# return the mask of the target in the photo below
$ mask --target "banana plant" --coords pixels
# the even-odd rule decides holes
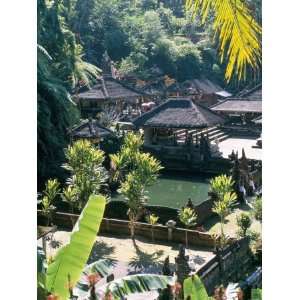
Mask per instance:
[[[109,260],[105,259],[101,259],[97,261],[86,266],[83,271],[80,279],[77,283],[74,289],[74,294],[78,296],[79,298],[83,298],[87,295],[89,291],[93,286],[93,282],[91,282],[91,278],[97,280],[94,280],[94,283],[97,283],[100,279],[112,274],[114,263],[115,265],[114,261]]]
[[[175,278],[171,276],[160,275],[154,274],[137,274],[133,275],[122,277],[124,278],[117,279],[107,284],[100,287],[98,291],[102,294],[109,292],[113,295],[114,299],[123,299],[131,294],[138,293],[142,293],[152,291],[161,290],[166,288],[175,284]]]
[[[193,300],[213,300],[208,295],[205,287],[203,283],[200,278],[197,275],[193,275],[184,280],[183,289],[184,287],[184,300],[188,299]]]
[[[71,233],[70,242],[60,249],[48,267],[46,273],[44,286],[47,292],[59,297],[60,300],[66,300],[72,293],[72,289],[78,281],[90,254],[92,248],[98,232],[103,217],[106,201],[106,197],[99,195],[91,195]]]

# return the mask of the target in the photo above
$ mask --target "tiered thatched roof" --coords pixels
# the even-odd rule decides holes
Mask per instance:
[[[136,90],[131,87],[127,86],[122,82],[109,76],[106,76],[99,79],[97,84],[93,86],[90,90],[80,93],[75,97],[78,99],[96,100],[117,99],[130,99],[137,98],[145,94]]]
[[[194,104],[192,100],[184,98],[174,98],[176,99],[171,99],[150,111],[135,119],[132,123],[137,127],[143,127],[166,128],[202,128],[224,123],[224,119],[209,109],[203,106],[199,106]]]
[[[183,83],[183,87],[188,86],[192,93],[203,94],[215,94],[222,97],[228,97],[232,95],[226,91],[217,84],[213,82],[206,78],[201,78],[199,79],[194,79],[188,80]]]
[[[113,135],[115,134],[108,128],[102,126],[97,120],[93,120],[89,119],[91,120],[84,120],[78,125],[72,128],[69,132],[69,133],[72,137],[73,138],[77,139],[84,138],[101,138]]]
[[[262,111],[262,101],[246,100],[244,100],[228,99],[210,108],[214,111],[217,112],[225,112],[250,113],[261,113]]]
[[[249,90],[245,90],[240,93],[236,96],[231,98],[227,98],[226,100],[211,107],[213,111],[223,112],[227,112],[250,113],[262,113],[262,88],[261,84],[260,84]]]
[[[243,91],[239,94],[239,98],[245,99],[247,100],[258,101],[262,101],[262,85],[260,84],[249,90],[245,90]]]

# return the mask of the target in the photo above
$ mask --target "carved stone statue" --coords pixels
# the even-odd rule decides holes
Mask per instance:
[[[191,198],[188,198],[188,200],[186,206],[188,208],[194,209],[194,206],[192,201]]]
[[[180,245],[179,248],[179,253],[177,257],[175,259],[176,273],[178,280],[182,285],[184,281],[187,277],[188,277],[191,271],[191,269],[188,263],[189,261],[189,256],[186,256],[185,253],[185,247],[182,245]]]
[[[164,263],[162,269],[162,274],[166,276],[171,276],[173,275],[170,268],[169,256],[168,255],[164,261]]]

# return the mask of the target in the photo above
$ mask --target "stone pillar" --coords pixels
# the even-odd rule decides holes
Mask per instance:
[[[166,224],[166,225],[168,228],[168,241],[172,241],[172,234],[174,227],[175,229],[176,222],[173,220],[169,220]]]

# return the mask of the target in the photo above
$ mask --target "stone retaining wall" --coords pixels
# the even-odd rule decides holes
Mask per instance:
[[[151,241],[151,230],[152,228],[154,233],[154,237],[156,241],[170,241],[178,243],[185,243],[185,236],[186,230],[188,233],[188,241],[189,245],[199,246],[203,247],[207,247],[211,249],[214,247],[214,241],[210,234],[201,232],[194,230],[188,230],[181,228],[169,228],[164,225],[155,225],[151,228],[150,224],[139,222],[135,222],[135,235],[140,236],[147,238]],[[125,220],[103,218],[103,220],[99,232],[100,233],[115,235],[125,235],[130,236],[129,221]],[[74,223],[80,215],[58,212],[56,212],[53,217],[53,223],[59,227],[70,229],[72,228],[72,218]],[[40,225],[44,224],[44,219],[42,215],[40,210],[38,210],[38,224]]]

